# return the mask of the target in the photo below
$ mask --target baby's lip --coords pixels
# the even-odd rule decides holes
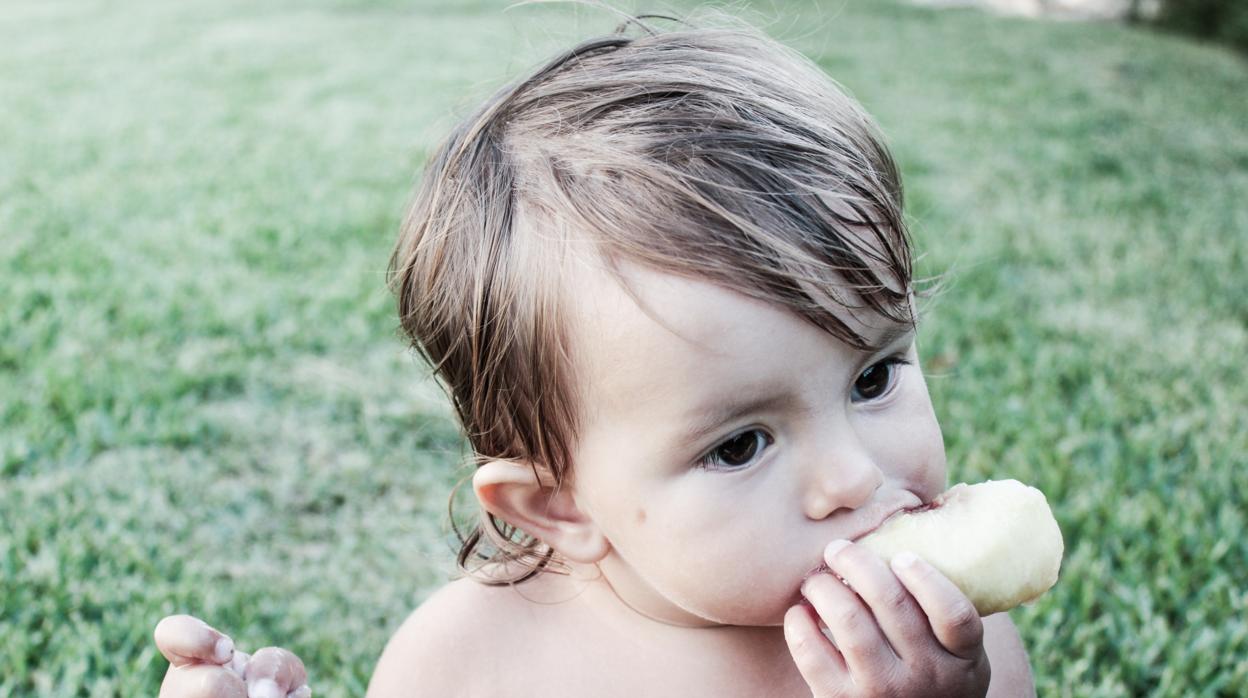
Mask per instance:
[[[856,519],[857,525],[849,529],[853,534],[841,537],[856,542],[878,529],[887,521],[897,514],[924,506],[922,500],[913,493],[906,490],[898,490],[844,516]],[[822,562],[804,576],[803,582],[812,575],[829,571],[826,562]]]
[[[878,529],[888,520],[900,513],[923,506],[920,498],[907,490],[899,490],[876,503],[871,503],[859,510],[858,518],[865,525],[859,526],[854,534],[845,538],[856,542]]]

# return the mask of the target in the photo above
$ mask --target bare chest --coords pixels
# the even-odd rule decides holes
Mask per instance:
[[[719,698],[810,697],[810,690],[796,669],[779,628],[753,628],[722,626],[711,628],[681,628],[638,618],[635,612],[611,612],[607,596],[571,584],[567,578],[545,574],[518,590],[469,587],[475,597],[472,608],[489,608],[488,620],[507,629],[506,635],[489,643],[488,662],[475,663],[469,696],[562,698],[669,697],[715,696]]]
[[[512,677],[509,685],[502,675],[492,695],[582,698],[589,696],[608,698],[716,696],[720,698],[798,697],[809,698],[811,693],[787,654],[770,651],[744,653],[694,641],[686,643],[673,642],[669,639],[641,641],[607,633],[581,631],[559,636],[546,635],[542,640],[517,648],[517,653],[507,662],[513,666],[503,673]]]
[[[604,698],[647,696],[657,698],[689,698],[697,696],[715,696],[719,698],[811,698],[810,690],[797,674],[770,681],[743,671],[741,666],[717,666],[717,661],[701,662],[694,658],[680,666],[633,663],[623,657],[612,657],[574,667],[563,665],[561,674],[551,671],[549,680],[532,682],[527,692],[514,695],[577,698],[596,696]],[[674,661],[679,663],[679,657],[670,657]]]

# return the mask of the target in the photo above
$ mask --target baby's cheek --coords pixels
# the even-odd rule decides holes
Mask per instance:
[[[943,492],[946,476],[946,455],[944,447],[943,433],[931,402],[927,398],[923,411],[919,432],[921,436],[921,448],[924,453],[928,478],[932,481],[938,483]],[[926,397],[926,388],[923,395]]]
[[[927,501],[944,491],[947,487],[947,471],[946,456],[939,426],[933,421],[931,439],[923,452],[923,457],[921,463],[921,472],[917,475],[924,486],[923,499]]]
[[[946,460],[942,432],[925,391],[920,387],[916,387],[889,421],[888,428],[874,429],[872,448],[887,477],[898,485],[916,492],[926,500],[946,490]]]

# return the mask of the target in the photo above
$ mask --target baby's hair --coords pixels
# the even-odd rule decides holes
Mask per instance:
[[[581,409],[559,268],[574,243],[586,243],[622,283],[621,262],[719,285],[789,310],[851,346],[864,350],[870,343],[836,314],[868,311],[898,323],[914,325],[910,244],[902,216],[902,185],[895,165],[870,117],[813,63],[755,29],[737,24],[696,28],[686,23],[664,32],[635,16],[610,35],[586,40],[496,92],[456,127],[430,158],[389,265],[402,327],[445,385],[478,464],[499,458],[529,464],[542,482],[558,487],[569,481]],[[481,580],[505,584],[523,581],[561,562],[543,542],[484,511],[466,533],[456,523],[452,493],[451,521],[460,540],[459,567],[470,576],[492,561],[518,564],[518,574]]]

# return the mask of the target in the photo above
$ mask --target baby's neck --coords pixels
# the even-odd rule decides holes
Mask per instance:
[[[764,696],[810,695],[795,667],[779,626],[690,625],[673,623],[650,617],[625,603],[593,566],[573,566],[571,574],[546,572],[513,588],[524,617],[539,618],[546,637],[556,638],[556,655],[566,658],[568,650],[584,652],[584,662],[573,662],[574,670],[588,675],[587,681],[600,681],[613,670],[602,665],[602,657],[610,657],[612,666],[646,667],[644,671],[630,672],[612,679],[635,695],[652,695],[648,681],[672,690],[673,685],[687,687],[685,695]],[[533,642],[533,635],[521,633],[516,642]],[[568,666],[561,664],[560,671],[568,671]]]
[[[624,598],[597,566],[570,563],[571,573],[546,589],[547,599],[554,601],[560,597],[577,605],[605,627],[621,634],[648,638],[657,641],[668,639],[686,646],[690,642],[722,652],[756,654],[761,650],[766,657],[774,654],[777,647],[786,652],[782,626],[749,626],[727,625],[687,614],[680,617],[673,617]]]

